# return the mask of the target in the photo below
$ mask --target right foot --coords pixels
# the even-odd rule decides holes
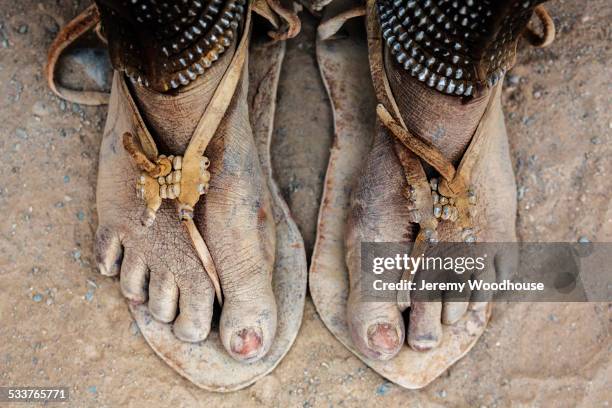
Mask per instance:
[[[275,230],[267,184],[261,171],[250,125],[246,95],[248,81],[246,71],[229,108],[205,154],[210,160],[210,188],[195,207],[194,220],[207,244],[219,275],[223,298],[223,306],[219,328],[221,341],[229,354],[239,361],[250,362],[258,360],[267,353],[275,337],[277,312],[271,284],[275,250]],[[114,83],[106,128],[101,149],[97,193],[99,224],[96,241],[96,257],[101,273],[112,276],[120,273],[121,291],[131,302],[146,303],[153,317],[161,322],[173,323],[173,332],[179,340],[195,342],[204,340],[210,332],[214,298],[214,289],[177,214],[175,202],[164,200],[152,226],[146,227],[141,224],[144,202],[136,196],[135,185],[140,173],[122,146],[121,138],[125,131],[132,131],[132,119],[119,92],[117,77]],[[162,153],[180,155],[184,153],[195,127],[232,57],[232,46],[205,74],[172,94],[156,92],[140,85],[128,86],[146,125]]]

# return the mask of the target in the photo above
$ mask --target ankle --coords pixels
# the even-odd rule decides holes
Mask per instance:
[[[206,72],[188,85],[177,90],[164,93],[155,91],[140,85],[133,85],[131,89],[135,100],[139,107],[140,113],[149,130],[162,150],[168,154],[183,154],[204,111],[221,80],[232,59],[234,52],[234,46],[232,49],[223,54]]]
[[[389,81],[391,89],[403,119],[409,130],[417,136],[434,144],[447,157],[456,163],[460,160],[485,110],[490,92],[486,91],[476,98],[467,98],[446,95],[428,87],[411,77],[409,71],[404,69],[386,53],[385,60],[385,68]]]

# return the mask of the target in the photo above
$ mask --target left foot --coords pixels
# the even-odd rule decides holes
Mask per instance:
[[[440,27],[432,23],[433,30],[421,34],[416,29],[420,14],[425,21],[425,29],[441,10],[415,1],[395,2],[377,0],[378,10],[381,16],[384,50],[383,67],[400,114],[410,132],[417,137],[431,143],[457,168],[479,124],[483,126],[486,139],[468,182],[479,201],[470,210],[473,229],[460,231],[447,216],[437,214],[447,203],[443,202],[439,209],[419,208],[409,198],[418,202],[420,196],[433,194],[430,189],[414,191],[415,185],[409,185],[407,181],[425,177],[430,180],[441,176],[427,164],[421,169],[404,167],[399,157],[409,151],[403,146],[398,149],[399,141],[379,120],[372,148],[352,196],[346,241],[350,286],[348,305],[348,325],[354,344],[367,357],[380,360],[390,359],[398,353],[405,338],[410,347],[421,352],[440,345],[443,324],[453,324],[463,317],[469,306],[469,294],[463,301],[411,302],[409,312],[409,325],[405,327],[401,302],[373,303],[363,300],[361,291],[360,242],[408,242],[416,239],[425,218],[435,214],[438,234],[448,241],[515,242],[516,189],[499,94],[494,92],[495,86],[500,87],[503,74],[511,62],[517,33],[513,31],[507,40],[503,35],[489,38],[483,34],[483,44],[505,50],[484,68],[479,59],[471,61],[471,57],[488,55],[489,48],[467,50],[465,65],[482,67],[477,74],[463,66],[464,61],[454,61],[450,54],[446,59],[437,59],[439,50],[428,56],[428,36],[435,36]],[[499,252],[486,268],[488,276],[508,273],[515,263],[511,253]],[[532,10],[514,12],[501,6],[493,14],[495,18],[507,16],[516,20],[511,23],[519,25],[528,20]],[[492,110],[485,123],[481,123],[487,105]],[[507,43],[497,43],[502,37]],[[458,48],[466,41],[458,41]],[[517,28],[509,23],[506,28]]]

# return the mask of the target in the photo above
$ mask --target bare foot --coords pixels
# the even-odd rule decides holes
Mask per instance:
[[[352,197],[348,232],[346,237],[347,261],[350,277],[350,293],[348,303],[348,324],[354,344],[366,357],[382,360],[391,358],[397,354],[406,338],[410,347],[421,352],[440,345],[443,324],[453,324],[463,316],[469,305],[469,298],[458,302],[413,302],[407,313],[407,325],[397,302],[375,303],[363,301],[360,289],[360,242],[409,242],[415,239],[419,229],[415,216],[410,210],[406,196],[409,187],[405,175],[394,148],[395,138],[379,122],[372,148]],[[390,58],[386,58],[385,67],[400,112],[411,132],[431,142],[456,164],[461,158],[493,93],[489,90],[466,102],[462,98],[445,95],[424,85],[410,76],[409,72]],[[490,141],[474,170],[471,182],[479,198],[475,223],[483,228],[477,232],[479,241],[502,242],[515,241],[516,189],[501,109],[497,100],[496,110],[487,125]],[[488,272],[497,273],[496,268],[511,269],[513,261],[498,253]],[[427,168],[429,178],[436,177],[433,170]]]
[[[247,79],[245,75],[225,117],[206,151],[210,164],[211,179],[209,192],[202,198],[195,209],[195,221],[209,248],[220,278],[224,299],[219,334],[228,353],[238,360],[247,362],[256,361],[266,354],[274,339],[276,328],[276,306],[271,285],[271,275],[274,262],[275,234],[268,190],[259,165],[249,121],[246,97]],[[122,146],[121,139],[123,132],[133,128],[123,99],[118,96],[116,78],[101,150],[97,195],[99,222],[96,244],[97,261],[101,272],[107,275],[119,275],[124,296],[134,302],[148,302],[149,311],[157,320],[173,324],[174,333],[181,340],[191,342],[204,341],[210,332],[213,309],[214,290],[178,217],[174,202],[164,200],[153,225],[147,228],[140,222],[145,203],[136,196],[135,186],[139,173]],[[202,77],[172,94],[157,93],[138,85],[128,87],[149,130],[157,142],[161,154],[183,154],[194,129],[232,56],[228,50]]]

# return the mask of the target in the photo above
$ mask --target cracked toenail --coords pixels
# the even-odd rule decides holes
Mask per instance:
[[[385,323],[378,323],[370,326],[367,332],[369,346],[374,350],[386,353],[394,351],[399,345],[399,337],[396,329],[393,324]]]
[[[259,353],[262,345],[262,334],[260,328],[251,328],[242,329],[234,333],[230,341],[231,350],[243,358],[248,358],[253,357]]]

